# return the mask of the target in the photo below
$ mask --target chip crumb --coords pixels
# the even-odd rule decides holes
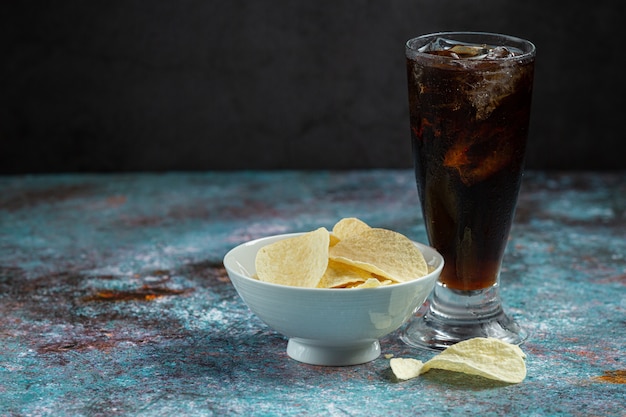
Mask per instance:
[[[422,373],[423,362],[419,360],[411,358],[394,358],[390,360],[390,366],[393,372],[397,379],[402,380],[408,380],[414,378],[418,376]]]
[[[394,357],[394,354],[385,354],[384,356],[386,359],[390,359]]]

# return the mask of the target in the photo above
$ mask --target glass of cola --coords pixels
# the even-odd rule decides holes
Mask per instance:
[[[424,35],[406,42],[406,56],[411,136],[416,183],[429,242],[444,256],[445,265],[438,282],[429,299],[405,328],[401,336],[404,342],[412,346],[437,350],[443,349],[459,341],[475,337],[494,337],[516,344],[523,343],[527,333],[503,311],[500,293],[500,270],[513,219],[522,176],[530,113],[535,54],[535,47],[531,42],[506,35],[471,32],[446,32]]]

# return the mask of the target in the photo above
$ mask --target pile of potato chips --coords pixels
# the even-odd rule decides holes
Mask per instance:
[[[357,218],[344,218],[335,224],[331,234],[325,227],[297,236],[281,240],[260,249],[255,259],[256,277],[262,281],[284,285],[312,288],[368,288],[405,282],[427,275],[429,271],[423,255],[411,240],[399,233],[381,228],[373,228]]]
[[[425,363],[419,360],[410,358],[395,358],[390,360],[390,366],[396,377],[401,380],[407,380],[418,376],[432,369],[439,369],[475,375],[494,380],[510,383],[521,383],[526,377],[525,355],[519,347],[495,338],[483,338],[477,337],[457,343],[449,347]]]

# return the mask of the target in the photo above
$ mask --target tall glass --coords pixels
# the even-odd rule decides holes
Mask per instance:
[[[475,337],[494,337],[516,344],[523,342],[527,334],[503,311],[499,289],[501,264],[513,218],[521,181],[529,120],[534,69],[535,47],[528,41],[505,35],[469,32],[447,32],[425,35],[409,40],[406,45],[406,52],[412,145],[417,186],[429,241],[444,257],[445,265],[440,278],[428,301],[403,331],[402,338],[408,345],[431,349],[443,349],[459,341]]]

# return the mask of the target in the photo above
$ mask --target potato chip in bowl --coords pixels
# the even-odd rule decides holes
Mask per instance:
[[[402,255],[378,252],[382,263],[368,254],[360,255],[358,243],[349,250],[341,249],[333,256],[334,247],[375,229],[368,226],[359,229],[353,235],[349,233],[340,238],[322,227],[308,232],[271,236],[244,243],[230,250],[224,258],[224,265],[237,292],[253,313],[270,327],[288,338],[287,353],[292,358],[305,363],[330,366],[353,365],[370,361],[381,355],[379,339],[396,330],[410,318],[431,292],[443,267],[443,259],[439,253],[429,246],[409,241],[416,252],[401,243]],[[396,262],[388,257],[418,253],[418,259],[411,260],[408,272],[395,270]],[[425,275],[410,276],[415,265],[426,265]]]

